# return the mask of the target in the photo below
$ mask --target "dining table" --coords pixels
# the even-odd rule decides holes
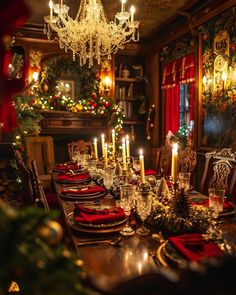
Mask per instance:
[[[163,251],[166,241],[161,232],[150,226],[150,233],[146,236],[142,236],[136,233],[129,237],[124,237],[120,233],[124,225],[124,221],[108,228],[96,225],[92,227],[84,225],[79,227],[74,221],[74,210],[77,205],[89,208],[94,208],[98,205],[104,208],[111,208],[119,205],[119,200],[116,195],[108,194],[105,187],[101,185],[104,189],[106,193],[102,194],[100,198],[88,199],[84,198],[80,199],[74,198],[73,194],[65,194],[70,190],[97,185],[90,177],[81,183],[69,182],[65,179],[58,179],[59,171],[54,171],[53,176],[55,187],[63,217],[72,242],[78,256],[82,263],[82,268],[92,286],[102,294],[155,294],[154,290],[162,290],[166,288],[170,289],[173,282],[178,280],[183,268],[181,262],[169,259]],[[234,212],[230,216],[219,220],[219,227],[225,240],[229,241],[231,246],[236,250],[236,218]],[[129,218],[130,223],[135,231],[140,225],[140,221],[134,210]],[[195,191],[190,196],[199,197],[204,199],[204,196]],[[145,282],[146,289],[141,292],[142,287],[142,282]]]

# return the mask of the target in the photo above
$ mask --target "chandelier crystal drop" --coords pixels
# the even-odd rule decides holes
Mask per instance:
[[[60,48],[66,51],[71,50],[73,55],[74,60],[77,53],[79,56],[81,66],[88,62],[88,67],[92,67],[95,59],[99,65],[101,62],[101,58],[104,56],[111,60],[111,55],[116,53],[120,49],[124,48],[125,43],[132,41],[137,42],[139,39],[139,22],[134,20],[134,13],[135,9],[133,5],[131,7],[130,12],[125,10],[125,6],[126,0],[121,0],[121,12],[116,13],[114,21],[108,22],[102,5],[101,0],[81,0],[79,8],[75,20],[68,15],[69,7],[61,0],[59,4],[55,4],[50,0],[49,4],[50,10],[50,15],[44,17],[45,21],[45,26],[44,31],[50,41],[58,40]]]

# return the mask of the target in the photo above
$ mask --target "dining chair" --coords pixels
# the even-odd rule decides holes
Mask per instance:
[[[22,206],[34,206],[35,204],[33,187],[32,182],[32,175],[30,169],[27,168],[19,152],[17,151],[15,151],[15,153],[16,165],[19,172],[19,176],[21,180],[22,188]]]
[[[231,201],[235,201],[236,199],[236,152],[234,152],[228,148],[222,148],[224,149],[211,151],[205,154],[205,163],[201,181],[200,189],[202,193],[208,195],[208,188],[213,187],[217,187],[226,189],[226,194]]]
[[[185,148],[179,152],[178,163],[179,163],[179,167],[178,171],[180,172],[187,173],[193,173],[194,169],[196,168],[197,160],[197,154],[195,150],[194,151],[191,147],[187,147]]]
[[[45,209],[46,212],[48,212],[52,209],[56,209],[59,210],[60,208],[58,200],[56,193],[45,193],[41,180],[40,181],[37,165],[36,159],[31,161],[31,166],[33,178],[35,194],[36,205],[38,203],[39,207],[42,204]]]
[[[157,148],[156,153],[156,157],[155,168],[159,174],[163,175],[161,176],[166,176],[170,175],[171,160],[172,150],[170,145],[167,145]]]
[[[92,150],[92,143],[88,141],[88,142],[84,140],[76,140],[78,141],[73,141],[67,144],[68,150],[68,152],[70,160],[72,160],[73,153],[76,151],[79,151],[80,153],[87,154],[91,154]]]
[[[38,175],[42,183],[44,189],[47,190],[51,190],[51,173],[50,175],[51,170],[55,163],[54,146],[53,140],[52,136],[28,136],[25,138],[26,152],[26,163],[27,167],[31,167],[31,161],[36,159],[37,163]]]

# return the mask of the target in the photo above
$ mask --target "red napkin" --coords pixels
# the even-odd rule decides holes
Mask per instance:
[[[70,170],[78,170],[78,165],[76,164],[59,164],[55,166],[54,166],[52,170],[57,170],[62,172],[66,172]]]
[[[99,192],[103,192],[106,190],[103,187],[99,186],[87,186],[89,187],[79,188],[81,189],[68,190],[64,189],[66,190],[61,190],[61,193],[68,194],[91,194]]]
[[[151,175],[156,175],[157,173],[158,172],[152,169],[147,169],[146,168],[145,173],[146,176]],[[140,174],[140,171],[137,171],[134,173],[139,174]]]
[[[158,172],[152,169],[148,169],[146,170],[145,171],[145,175],[148,175],[146,176],[151,175],[156,175],[157,173]]]
[[[183,256],[190,260],[195,261],[200,261],[202,258],[207,257],[214,257],[223,254],[222,250],[214,243],[213,242],[204,240],[201,234],[187,234],[178,236],[170,237],[169,236],[168,240],[176,249],[180,251]]]
[[[124,220],[125,218],[125,214],[123,209],[119,207],[115,207],[107,209],[98,210],[96,209],[78,206],[74,208],[74,219],[75,223],[79,222],[84,223],[89,223],[96,224],[107,223],[119,220]]]
[[[87,173],[79,173],[81,174],[69,175],[61,175],[57,176],[56,180],[60,180],[67,181],[65,180],[71,181],[82,180],[90,178],[90,175]]]
[[[204,200],[199,201],[195,202],[197,201],[192,201],[192,205],[200,205],[204,206],[209,207],[209,201],[208,199],[204,199]],[[235,206],[232,202],[225,200],[224,199],[223,209],[225,210],[230,209],[235,207]]]

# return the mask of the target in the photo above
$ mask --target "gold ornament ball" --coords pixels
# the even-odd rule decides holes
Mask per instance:
[[[83,110],[83,106],[81,104],[77,104],[76,106],[77,110],[82,111]]]
[[[63,236],[63,230],[61,226],[58,222],[50,220],[46,224],[39,228],[38,232],[38,236],[49,243],[51,245],[55,245],[59,243],[57,242],[60,242]]]
[[[45,94],[48,90],[48,85],[46,84],[44,84],[43,88],[45,92]]]

